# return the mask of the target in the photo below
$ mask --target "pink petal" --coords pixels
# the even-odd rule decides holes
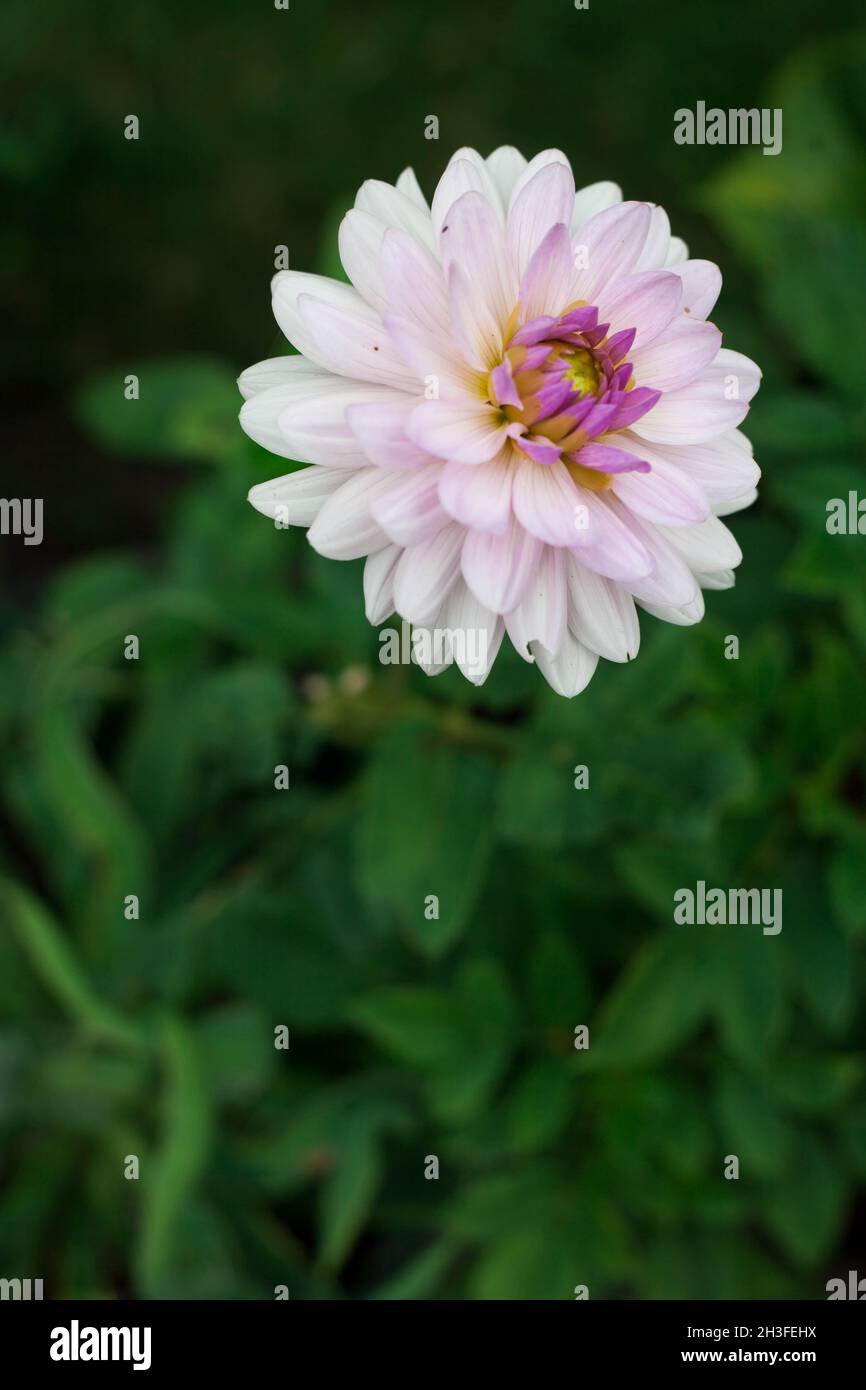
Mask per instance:
[[[751,491],[760,479],[760,469],[754,461],[749,440],[738,430],[731,430],[718,438],[705,443],[680,446],[667,444],[651,445],[635,436],[627,445],[649,460],[654,468],[667,460],[681,472],[687,474],[703,491],[711,505],[733,501]]]
[[[569,229],[576,233],[592,216],[622,202],[622,191],[618,185],[610,181],[599,181],[576,191],[573,213]]]
[[[606,291],[600,296],[599,310],[602,317],[609,321],[614,331],[635,327],[634,352],[652,341],[665,330],[679,312],[682,298],[682,286],[678,277],[669,271],[626,276],[618,280],[611,292]]]
[[[481,156],[472,150],[462,149],[453,156],[439,182],[432,203],[432,221],[437,240],[441,238],[442,231],[449,223],[452,210],[456,202],[467,193],[472,192],[481,195],[494,211],[501,227],[503,221],[501,203],[494,182]]]
[[[466,362],[480,372],[487,373],[501,360],[504,346],[500,322],[490,309],[485,300],[459,266],[451,265],[448,275],[449,302],[453,335],[460,346]]]
[[[425,402],[417,406],[409,418],[408,435],[418,446],[437,458],[470,464],[486,462],[498,453],[506,437],[506,432],[499,410],[483,403],[454,403],[442,400]]]
[[[574,267],[569,233],[564,223],[558,223],[552,226],[534,253],[521,280],[519,291],[521,314],[524,322],[545,314],[557,314],[568,304],[570,290],[574,277]]]
[[[652,471],[648,473],[630,473],[618,475],[612,485],[614,493],[629,509],[649,522],[679,526],[686,526],[702,521],[710,515],[709,501],[698,484],[675,465],[656,459],[652,464]]]
[[[616,281],[631,272],[645,242],[650,221],[650,208],[647,204],[630,201],[611,207],[590,218],[573,237],[572,247],[579,266],[572,291],[572,298],[585,300],[598,305],[600,293],[605,289],[609,291]]]
[[[439,498],[446,511],[458,521],[474,530],[502,535],[507,528],[511,512],[511,499],[513,471],[510,452],[504,450],[489,461],[476,465],[467,465],[451,462],[446,464],[439,478]]]
[[[463,575],[467,583],[481,603],[496,613],[506,614],[513,610],[521,600],[535,572],[542,553],[542,543],[532,536],[512,517],[508,530],[502,536],[471,532],[467,532],[461,559]]]
[[[418,383],[426,389],[433,387],[440,397],[462,399],[467,396],[477,399],[479,384],[483,381],[480,373],[471,369],[460,354],[450,335],[435,334],[424,330],[411,320],[394,314],[388,314],[383,317],[383,323],[400,357],[415,373]]]
[[[641,385],[667,392],[686,385],[697,377],[715,359],[721,344],[721,333],[713,325],[680,314],[650,343],[631,352],[631,358],[635,381]]]
[[[637,523],[630,513],[613,499],[585,489],[580,489],[582,506],[586,508],[589,524],[592,528],[593,544],[575,551],[582,563],[594,572],[610,579],[628,581],[647,575],[652,567],[652,560]]]
[[[396,401],[350,405],[346,411],[346,424],[358,442],[365,457],[380,468],[392,471],[414,469],[430,462],[431,456],[411,441],[406,432],[409,417],[417,403],[402,396]]]
[[[449,330],[449,314],[446,288],[441,266],[428,251],[403,230],[391,228],[384,234],[381,250],[382,279],[390,310],[417,324],[423,331],[435,334],[446,334]]]
[[[570,166],[557,162],[551,162],[540,169],[515,193],[508,213],[507,242],[512,264],[518,276],[523,276],[535,252],[553,226],[559,223],[570,224],[574,203],[574,182]]]
[[[593,544],[596,539],[591,522],[589,528],[579,525],[584,516],[579,510],[583,501],[584,490],[576,486],[563,463],[557,462],[549,466],[521,461],[514,471],[512,502],[515,515],[524,528],[539,539],[551,545],[573,547]]]
[[[669,269],[681,278],[683,285],[683,311],[693,319],[704,320],[711,313],[721,291],[722,277],[719,268],[714,264],[705,260],[693,259],[669,265]]]
[[[486,198],[477,192],[468,192],[459,198],[449,210],[447,222],[442,230],[440,240],[443,264],[447,274],[453,266],[458,267],[487,312],[501,330],[516,305],[518,283],[507,257],[501,217]]]
[[[411,471],[395,482],[395,486],[371,505],[371,514],[394,543],[406,547],[414,546],[432,537],[452,520],[439,503],[438,486],[442,465],[432,463],[427,468]]]

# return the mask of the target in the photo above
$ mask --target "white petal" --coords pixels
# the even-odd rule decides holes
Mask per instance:
[[[325,365],[317,354],[315,339],[302,320],[298,307],[300,296],[311,294],[341,309],[371,317],[373,312],[354,287],[328,277],[292,271],[283,271],[274,276],[271,283],[273,313],[280,328],[288,340],[305,356],[320,366]]]
[[[685,626],[694,625],[702,620],[705,612],[705,606],[702,592],[699,588],[694,597],[686,604],[679,606],[672,606],[660,605],[640,600],[640,605],[646,612],[655,617],[674,625]]]
[[[599,657],[587,649],[566,629],[558,654],[554,657],[542,646],[536,645],[534,653],[538,667],[550,685],[559,695],[570,698],[578,694],[587,686],[595,671]]]
[[[651,444],[629,431],[621,432],[622,447],[649,462],[654,469],[669,462],[697,484],[712,506],[739,498],[752,491],[760,476],[760,470],[752,457],[751,445],[746,436],[736,428],[706,443],[685,445]]]
[[[665,266],[671,238],[669,218],[665,210],[657,205],[651,205],[651,217],[646,240],[635,267],[636,272],[658,270]]]
[[[503,220],[501,203],[496,187],[484,161],[475,150],[462,149],[453,156],[439,182],[432,201],[432,223],[440,242],[443,229],[449,225],[451,211],[455,203],[468,192],[478,193],[486,200],[500,222]]]
[[[435,254],[437,253],[437,239],[434,234],[430,213],[404,192],[382,181],[368,180],[362,186],[357,195],[355,206],[376,218],[387,227],[400,227],[412,235]]]
[[[506,449],[487,462],[471,465],[448,462],[441,473],[439,481],[439,496],[445,510],[458,521],[471,529],[494,534],[504,534],[511,515],[511,502],[513,469],[511,452]]]
[[[626,589],[617,583],[594,573],[585,567],[577,554],[570,554],[567,572],[569,598],[568,625],[573,634],[591,651],[608,660],[621,663],[633,659],[637,653],[640,641],[640,629],[633,599]]]
[[[281,526],[310,526],[326,502],[347,480],[343,471],[314,466],[258,484],[249,490],[248,499],[252,506],[263,515],[279,521]]]
[[[339,228],[338,241],[341,262],[350,280],[366,302],[380,314],[389,308],[383,279],[381,263],[382,244],[386,229],[384,224],[369,214],[358,209],[352,209],[346,214]]]
[[[570,226],[572,232],[578,231],[590,218],[603,211],[622,202],[622,191],[618,185],[610,181],[602,181],[580,188],[576,193],[573,214]]]
[[[424,211],[429,213],[429,206],[418,181],[413,168],[407,167],[400,175],[396,183],[397,190],[403,194]]]
[[[693,571],[711,573],[716,570],[727,570],[736,568],[742,560],[742,552],[734,536],[717,517],[713,516],[695,526],[675,529],[664,526],[657,528]]]
[[[433,620],[460,572],[460,558],[465,535],[464,529],[455,523],[447,525],[431,538],[404,551],[396,570],[394,580],[394,595],[396,611],[410,622],[425,624]]]
[[[448,645],[448,653],[466,678],[479,687],[487,677],[500,647],[504,631],[503,620],[479,602],[461,577],[455,583],[437,616],[436,623]]]
[[[419,383],[415,375],[401,360],[378,315],[361,300],[364,309],[339,307],[308,294],[300,294],[298,301],[298,313],[312,340],[311,356],[332,371],[345,376],[378,383],[413,393],[418,391]]]
[[[410,471],[395,482],[395,487],[376,501],[371,508],[372,515],[393,542],[404,547],[414,546],[436,534],[444,526],[451,523],[451,519],[439,504],[438,483],[442,468],[441,464],[431,463],[429,467]]]
[[[394,485],[393,476],[371,467],[352,474],[322,507],[308,533],[308,540],[315,550],[328,558],[343,560],[356,559],[383,548],[388,544],[388,537],[372,516],[370,509],[374,501]]]
[[[505,618],[505,626],[513,645],[525,661],[533,660],[527,644],[540,642],[550,653],[558,653],[564,635],[567,611],[566,563],[567,553],[560,548],[546,546],[521,603]]]
[[[277,386],[289,384],[295,377],[300,375],[313,376],[321,375],[321,369],[314,363],[299,355],[287,355],[264,360],[245,369],[238,378],[238,386],[243,398],[248,399],[261,392]]]
[[[368,556],[365,562],[363,581],[366,617],[372,625],[379,626],[394,610],[393,579],[396,566],[402,554],[402,546],[390,545]]]
[[[490,154],[485,162],[499,196],[503,211],[507,211],[514,186],[526,168],[527,162],[524,156],[513,146],[501,146]]]

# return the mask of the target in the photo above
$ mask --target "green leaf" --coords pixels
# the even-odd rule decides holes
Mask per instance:
[[[143,363],[131,369],[139,379],[139,399],[130,401],[125,395],[126,369],[104,374],[89,383],[80,393],[75,406],[82,424],[103,447],[118,453],[136,456],[210,458],[226,449],[226,438],[240,440],[237,413],[242,403],[230,370],[212,358],[191,356]]]
[[[495,781],[494,767],[484,758],[471,752],[459,753],[417,727],[405,727],[385,736],[374,753],[366,774],[357,838],[358,883],[363,897],[373,910],[383,909],[392,914],[425,953],[439,956],[466,930],[483,880],[492,845],[492,815]]]
[[[347,1133],[337,1153],[335,1170],[327,1177],[321,1189],[319,1229],[318,1262],[326,1270],[337,1271],[342,1267],[367,1219],[376,1197],[383,1175],[383,1168],[379,1144],[374,1135],[359,1125],[354,1131]]]
[[[591,1067],[619,1068],[640,1067],[659,1060],[687,1039],[697,1028],[708,1012],[710,1000],[710,983],[707,961],[706,943],[696,937],[669,930],[660,931],[637,951],[602,1004],[597,1022],[591,1031],[590,1048],[586,1056]]]

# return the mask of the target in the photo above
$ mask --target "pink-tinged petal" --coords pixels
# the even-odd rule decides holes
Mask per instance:
[[[491,374],[491,385],[493,390],[495,403],[501,406],[510,405],[522,410],[523,404],[515,384],[510,360],[507,355]]]
[[[612,430],[623,430],[632,425],[655,407],[662,395],[659,391],[646,388],[638,387],[627,394],[623,402],[617,409],[613,418],[607,427]]]
[[[613,492],[630,510],[650,522],[675,526],[689,526],[706,519],[710,514],[709,502],[699,485],[684,472],[665,461],[658,460],[652,464],[652,471],[641,475],[631,473],[618,476],[613,483]]]
[[[671,323],[680,310],[682,297],[682,284],[678,277],[669,271],[626,276],[618,280],[612,291],[605,291],[599,304],[600,314],[617,330],[634,327],[636,331],[632,360],[637,350],[656,339]]]
[[[320,380],[324,377],[330,380],[330,374],[326,374],[314,363],[299,355],[287,355],[264,360],[244,370],[238,378],[237,382],[239,390],[245,400],[274,387],[287,385],[301,376]]]
[[[451,206],[440,239],[443,264],[447,275],[455,265],[468,282],[473,294],[481,303],[500,331],[508,321],[517,300],[518,282],[506,255],[504,231],[499,213],[483,195],[477,192],[467,192]]]
[[[417,392],[419,384],[415,374],[404,365],[395,351],[394,346],[379,317],[365,304],[363,312],[341,308],[308,294],[302,294],[298,300],[298,313],[313,342],[312,356],[328,369],[341,375],[378,383],[404,391]]]
[[[318,553],[330,559],[347,560],[361,558],[388,545],[388,537],[371,515],[372,504],[395,484],[393,477],[374,468],[352,473],[339,489],[324,504],[308,532],[308,541]]]
[[[432,203],[432,220],[437,239],[441,241],[443,230],[448,227],[454,206],[460,198],[471,192],[479,195],[486,201],[501,227],[503,223],[502,206],[496,187],[482,158],[475,151],[461,150],[453,157],[438,184]]]
[[[535,649],[536,664],[548,683],[558,695],[571,699],[584,690],[592,678],[598,663],[597,655],[591,652],[566,629],[558,652],[554,657],[540,644]]]
[[[409,418],[408,435],[418,446],[439,459],[447,459],[466,464],[476,464],[486,462],[498,453],[506,439],[506,429],[499,411],[485,403],[430,401],[417,406]]]
[[[631,272],[645,242],[650,220],[650,207],[646,204],[632,201],[610,207],[590,218],[573,237],[572,250],[578,267],[570,296],[597,305],[601,291],[611,289],[619,279]]]
[[[466,534],[461,560],[463,576],[478,600],[493,612],[507,614],[513,610],[522,599],[540,561],[543,544],[528,532],[512,517],[507,531],[502,535],[492,535],[471,531]]]
[[[356,208],[368,213],[386,226],[402,228],[435,254],[438,252],[438,245],[429,212],[404,192],[384,182],[377,180],[368,180],[361,187],[355,201]]]
[[[431,462],[431,456],[411,441],[406,432],[409,417],[417,402],[402,396],[399,400],[349,406],[346,412],[346,424],[358,442],[365,458],[379,467],[393,472],[418,468]]]
[[[579,552],[570,552],[568,558],[567,573],[568,595],[568,626],[573,635],[588,649],[605,659],[619,663],[627,662],[636,656],[640,641],[640,629],[633,599],[622,586],[591,571],[582,564]]]
[[[643,541],[641,530],[632,515],[608,496],[580,488],[580,500],[586,525],[592,528],[592,544],[575,551],[582,563],[595,573],[614,580],[631,582],[649,574],[653,564],[649,551]]]
[[[369,214],[358,209],[351,209],[344,218],[338,231],[338,243],[341,262],[350,280],[366,302],[380,314],[389,308],[383,280],[381,264],[382,243],[386,229],[383,223]]]
[[[508,526],[511,513],[511,497],[514,468],[508,451],[504,450],[488,462],[475,465],[466,465],[450,462],[446,464],[439,478],[439,499],[446,511],[457,521],[471,529],[492,534],[503,534]]]
[[[667,444],[655,445],[627,433],[621,436],[626,447],[649,461],[653,470],[664,469],[665,465],[675,467],[680,475],[685,475],[698,487],[711,505],[731,501],[753,490],[760,477],[760,469],[753,459],[750,441],[738,430],[733,430],[707,443],[680,446]]]
[[[508,208],[513,188],[527,167],[527,160],[514,146],[502,146],[493,151],[487,158],[485,162],[504,211]]]
[[[465,536],[465,530],[454,522],[445,526],[430,538],[406,550],[398,563],[394,578],[394,598],[397,612],[410,622],[425,624],[432,621],[460,573],[460,558]]]
[[[684,446],[706,442],[733,429],[740,424],[748,412],[748,400],[728,395],[735,387],[724,372],[720,374],[714,365],[704,370],[696,380],[674,391],[665,393],[649,413],[630,423],[631,431],[652,443]]]
[[[345,411],[350,404],[361,402],[381,402],[401,395],[385,388],[332,375],[319,369],[314,372],[295,372],[282,384],[258,392],[243,404],[239,417],[242,428],[253,439],[271,452],[301,462],[353,468],[364,466],[364,456],[345,421]]]
[[[665,266],[671,238],[669,218],[664,209],[657,205],[651,205],[651,215],[646,240],[634,268],[635,272],[641,272],[659,270]]]
[[[714,325],[679,314],[650,344],[632,351],[631,358],[635,380],[644,386],[660,390],[664,392],[678,389],[696,378],[715,359],[721,344],[721,334]]]
[[[554,148],[550,148],[539,153],[528,162],[512,187],[508,205],[509,213],[517,199],[529,183],[534,179],[537,174],[550,165],[561,165],[571,172],[570,162],[563,151]]]
[[[402,554],[402,547],[397,545],[388,545],[381,550],[368,556],[365,562],[363,580],[366,618],[372,625],[377,626],[394,612],[393,579],[397,564]]]
[[[248,492],[248,502],[263,515],[279,522],[281,527],[307,527],[311,525],[326,502],[346,481],[346,474],[342,470],[313,466],[256,485]]]
[[[282,332],[298,351],[321,367],[331,368],[318,349],[315,337],[302,319],[299,309],[299,298],[310,294],[349,314],[356,314],[372,322],[378,318],[353,286],[322,276],[292,271],[281,271],[274,276],[271,283],[272,307],[275,318]]]
[[[613,366],[622,363],[632,348],[637,329],[633,328],[619,331],[610,337],[607,346],[607,353]]]
[[[555,313],[567,303],[571,285],[574,278],[574,267],[569,233],[564,223],[558,223],[552,226],[534,253],[520,282],[519,295],[522,316],[524,320],[531,320],[546,313]]]
[[[678,607],[657,604],[646,601],[639,601],[641,608],[652,616],[672,624],[680,626],[690,626],[699,622],[704,618],[705,608],[703,595],[699,587],[696,593],[690,601]]]
[[[659,531],[692,571],[710,573],[714,571],[735,569],[742,562],[742,552],[735,538],[725,525],[714,515],[698,524],[688,528],[674,529],[660,526]]]
[[[429,206],[412,167],[407,167],[400,175],[396,182],[397,191],[405,196],[418,207],[429,214]]]
[[[465,273],[455,264],[448,271],[448,287],[452,332],[468,365],[486,374],[499,362],[504,351],[504,344],[499,321]]]
[[[601,212],[622,202],[622,191],[618,185],[610,181],[600,181],[578,190],[575,195],[574,208],[570,226],[571,232],[576,232],[592,217]]]
[[[535,436],[524,433],[519,434],[515,432],[512,436],[517,447],[535,463],[550,467],[559,461],[561,454],[560,447],[544,436]]]
[[[455,583],[439,612],[436,621],[448,641],[450,655],[465,677],[477,686],[483,684],[492,666],[502,641],[504,626],[501,618],[483,605],[470,590],[461,576]]]
[[[381,249],[381,266],[383,283],[390,311],[416,323],[423,331],[435,334],[448,334],[450,325],[448,302],[445,281],[441,266],[429,251],[403,230],[392,228],[384,234]]]
[[[544,166],[528,180],[513,198],[508,215],[507,242],[512,264],[518,276],[522,278],[534,254],[552,227],[559,223],[570,224],[574,201],[574,182],[570,166],[555,161]]]
[[[683,285],[682,310],[691,318],[697,320],[705,320],[712,311],[722,287],[722,277],[718,266],[706,260],[694,259],[672,264],[669,269],[680,277]]]
[[[646,473],[650,472],[650,464],[634,454],[613,446],[601,443],[591,443],[572,455],[573,460],[581,466],[615,475],[635,472]]]
[[[512,503],[515,515],[525,529],[540,540],[555,546],[578,547],[594,544],[597,540],[591,518],[587,526],[585,513],[581,510],[585,490],[577,488],[564,464],[558,462],[548,465],[520,461],[514,472]]]
[[[423,331],[416,323],[395,314],[388,314],[383,317],[384,326],[402,360],[412,369],[425,392],[430,391],[444,399],[478,399],[479,389],[483,384],[483,375],[468,366],[449,336]]]
[[[432,463],[427,468],[410,472],[396,482],[394,488],[374,502],[371,508],[372,515],[393,542],[404,547],[410,547],[430,538],[452,521],[439,502],[438,485],[443,465]]]
[[[560,548],[546,546],[522,602],[505,618],[505,628],[516,650],[527,662],[533,659],[529,649],[529,642],[540,642],[552,655],[559,651],[565,630],[567,607],[566,564],[567,552]]]

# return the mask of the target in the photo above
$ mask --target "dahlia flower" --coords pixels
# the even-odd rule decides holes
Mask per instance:
[[[527,160],[507,146],[485,159],[469,148],[454,154],[429,206],[411,169],[395,183],[366,181],[339,229],[340,255],[350,283],[292,271],[277,273],[272,286],[275,320],[298,353],[261,362],[241,375],[244,431],[273,453],[311,466],[252,488],[249,501],[262,513],[307,528],[309,543],[325,558],[363,558],[367,618],[378,626],[395,611],[416,630],[444,632],[437,660],[418,658],[430,675],[454,660],[476,684],[486,678],[504,635],[562,696],[574,696],[588,684],[600,657],[619,663],[635,657],[639,643],[638,608],[666,622],[691,625],[704,615],[702,590],[730,587],[742,552],[720,518],[752,503],[759,474],[749,442],[739,429],[761,377],[753,361],[721,346],[721,333],[708,319],[722,284],[717,266],[690,257],[659,205],[625,200],[613,182],[595,183],[576,192],[571,165],[558,150]],[[454,636],[469,629],[483,633],[485,660],[468,665]]]

